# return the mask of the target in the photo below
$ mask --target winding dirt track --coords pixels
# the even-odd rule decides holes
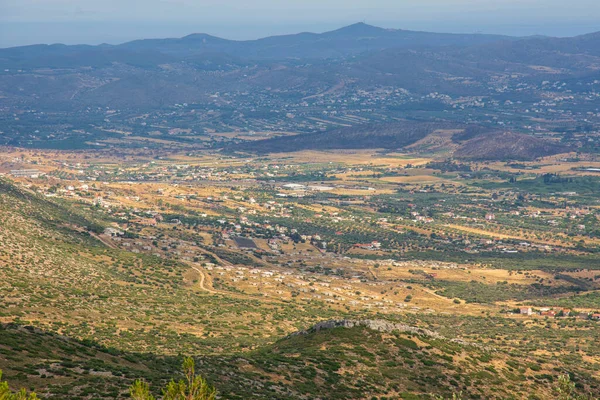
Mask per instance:
[[[219,294],[220,292],[215,291],[215,290],[204,285],[206,278],[204,272],[198,268],[193,266],[190,267],[200,274],[200,279],[198,283],[198,284],[201,289],[209,293],[214,294]]]

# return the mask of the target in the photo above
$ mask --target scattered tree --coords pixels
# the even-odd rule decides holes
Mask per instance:
[[[590,395],[577,395],[575,383],[571,382],[569,374],[559,376],[557,384],[553,390],[553,394],[556,396],[556,400],[598,400]]]

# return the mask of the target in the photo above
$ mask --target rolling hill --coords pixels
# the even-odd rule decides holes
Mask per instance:
[[[554,364],[523,355],[510,354],[493,348],[460,340],[450,340],[434,332],[381,320],[340,320],[323,322],[308,330],[283,338],[275,343],[253,351],[234,355],[212,356],[195,355],[199,372],[215,385],[222,399],[294,399],[319,398],[335,400],[357,398],[430,399],[434,394],[449,398],[460,391],[465,399],[507,399],[533,395],[545,399],[551,398],[551,385],[542,376],[553,371]],[[11,324],[0,326],[0,366],[9,382],[16,387],[26,385],[48,399],[81,399],[93,393],[95,399],[128,399],[127,388],[135,379],[144,378],[156,392],[172,377],[177,378],[181,361],[180,357],[121,351],[101,346],[91,340],[81,341],[28,327]],[[598,386],[594,379],[581,377],[579,387]]]
[[[388,124],[360,125],[323,132],[278,137],[266,140],[246,142],[230,146],[228,150],[254,152],[260,154],[267,153],[290,152],[307,150],[358,149],[381,149],[390,150],[403,149],[431,135],[435,136],[438,131],[457,130],[451,137],[451,142],[446,147],[450,150],[455,149],[453,156],[459,159],[482,160],[532,160],[537,158],[569,151],[568,147],[548,140],[513,132],[506,132],[475,125],[464,125],[449,123],[429,123],[409,121]]]
[[[330,131],[278,137],[270,139],[252,142],[247,142],[232,146],[230,149],[237,151],[246,151],[262,153],[289,152],[307,150],[356,149],[398,149],[412,144],[437,130],[458,128],[459,124],[447,123],[428,123],[408,121],[382,124],[359,125],[352,127],[346,127]]]
[[[539,138],[528,135],[511,132],[495,132],[482,135],[469,140],[464,143],[455,151],[454,156],[460,159],[483,160],[530,160],[551,155],[567,152],[569,148],[563,145]]]

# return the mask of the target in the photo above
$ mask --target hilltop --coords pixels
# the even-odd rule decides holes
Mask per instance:
[[[438,150],[450,151],[453,156],[459,159],[484,160],[530,160],[569,151],[568,147],[548,140],[514,132],[504,132],[476,125],[464,125],[455,123],[402,121],[393,123],[373,125],[360,125],[323,132],[278,137],[270,139],[245,142],[228,146],[229,150],[254,152],[260,154],[293,152],[309,150],[356,149],[414,150],[409,147],[421,140],[433,139],[447,132],[453,132]]]

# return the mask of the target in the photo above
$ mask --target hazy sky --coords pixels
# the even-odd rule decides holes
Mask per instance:
[[[600,0],[0,0],[0,47],[39,43],[117,43],[138,38],[163,37],[178,37],[194,32],[203,32],[233,39],[250,39],[270,35],[308,31],[321,32],[359,21],[384,27],[445,32],[475,32],[523,35],[541,34],[559,36],[568,36],[600,30]]]

